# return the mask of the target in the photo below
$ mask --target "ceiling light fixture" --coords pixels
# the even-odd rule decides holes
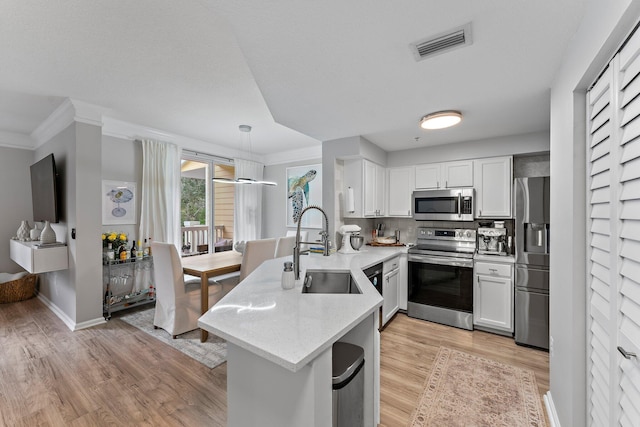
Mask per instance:
[[[218,177],[215,177],[211,180],[214,182],[228,184],[257,184],[273,186],[277,186],[277,183],[269,181],[257,180],[250,178],[238,178],[234,179]],[[252,127],[248,125],[239,125],[239,131],[247,134],[248,143],[249,157],[251,158],[252,151],[250,134]]]
[[[437,129],[441,129],[453,126],[461,122],[462,118],[462,114],[458,111],[452,110],[448,110],[444,111],[440,111],[429,114],[421,118],[420,123],[420,127],[424,129],[432,130]]]

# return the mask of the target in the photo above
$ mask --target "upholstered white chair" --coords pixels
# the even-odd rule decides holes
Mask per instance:
[[[153,323],[155,328],[162,328],[174,337],[197,328],[197,320],[201,315],[201,294],[200,280],[190,280],[185,284],[181,259],[174,244],[158,242],[152,242],[152,249],[154,260],[154,271],[156,291],[156,302],[154,319]],[[222,296],[222,286],[218,284],[210,285],[209,290],[209,307],[215,304]]]
[[[290,236],[282,237],[278,238],[275,251],[275,258],[278,258],[292,255],[295,244],[296,237],[295,236]]]
[[[265,261],[274,258],[276,242],[276,238],[272,238],[268,239],[264,239],[247,241],[242,261],[240,272],[239,281],[243,280],[260,265]]]

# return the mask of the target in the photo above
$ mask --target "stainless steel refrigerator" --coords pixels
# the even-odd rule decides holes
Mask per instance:
[[[514,199],[515,225],[514,231],[516,268],[515,273],[515,340],[517,344],[541,348],[549,350],[549,228],[550,177],[536,177],[515,179]]]

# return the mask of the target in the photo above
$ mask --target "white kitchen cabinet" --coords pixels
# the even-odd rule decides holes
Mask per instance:
[[[400,257],[395,257],[383,263],[383,295],[382,318],[382,327],[395,315],[399,308],[399,300],[398,295],[399,285]]]
[[[345,160],[344,165],[344,182],[345,188],[344,195],[349,187],[353,188],[355,210],[352,212],[345,212],[344,216],[357,218],[368,217],[376,217],[385,215],[385,190],[386,168],[364,159],[356,159],[354,160]]]
[[[512,218],[512,156],[506,156],[504,157],[478,159],[474,161],[475,204],[475,218]]]
[[[415,188],[414,167],[398,167],[387,169],[387,204],[386,215],[392,217],[412,217],[412,208],[411,204],[412,194]]]
[[[511,336],[514,330],[514,316],[513,311],[514,291],[513,264],[507,263],[474,261],[474,292],[473,296],[474,302],[473,311],[474,327]]]
[[[473,168],[473,160],[465,160],[463,161],[457,161],[440,163],[417,165],[415,168],[415,189],[439,189],[469,187],[473,187],[474,183]]]
[[[407,310],[408,294],[408,258],[407,253],[400,254],[399,261],[398,288],[398,305],[400,310]]]

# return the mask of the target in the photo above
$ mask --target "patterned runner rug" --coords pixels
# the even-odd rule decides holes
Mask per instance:
[[[162,329],[154,329],[153,324],[154,308],[151,307],[146,309],[133,311],[119,316],[119,312],[113,315],[121,320],[139,329],[189,356],[210,368],[214,368],[222,363],[226,362],[226,341],[210,333],[206,342],[200,343],[200,331],[199,329],[177,336],[174,341],[170,334]]]
[[[546,425],[534,372],[526,370],[444,347],[440,347],[430,375],[425,384],[423,393],[409,423],[409,427],[444,426],[503,426],[507,427],[530,426],[542,427]]]

